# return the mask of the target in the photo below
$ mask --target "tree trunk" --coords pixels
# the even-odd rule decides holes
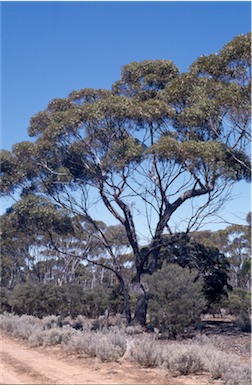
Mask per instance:
[[[146,324],[147,310],[147,305],[148,301],[147,297],[147,293],[144,287],[140,282],[138,285],[138,286],[137,290],[139,294],[138,297],[137,304],[136,304],[134,317],[131,323],[132,325],[136,325],[139,324],[143,326]]]
[[[124,301],[124,309],[127,322],[128,326],[130,324],[132,319],[131,314],[129,298],[129,294],[127,286],[126,286],[123,278],[121,274],[117,274],[118,279],[120,284],[121,289],[122,289]]]
[[[136,279],[138,282],[135,287],[138,293],[138,299],[136,304],[134,317],[131,324],[139,324],[143,326],[146,324],[147,313],[148,301],[147,289],[141,281],[141,277],[145,274],[149,274],[151,275],[155,272],[157,265],[158,258],[161,246],[160,238],[162,237],[157,237],[152,243],[148,252],[143,254],[142,255],[142,263],[137,266],[137,272]]]

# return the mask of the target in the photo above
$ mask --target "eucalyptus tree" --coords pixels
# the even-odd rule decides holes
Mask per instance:
[[[56,207],[47,199],[33,195],[24,195],[18,202],[8,209],[6,213],[0,217],[1,229],[1,255],[2,261],[1,266],[4,271],[9,265],[9,279],[2,282],[3,286],[7,286],[13,288],[16,284],[28,281],[36,281],[36,269],[43,260],[44,263],[44,274],[46,265],[53,267],[52,261],[45,263],[48,258],[48,251],[51,246],[52,238],[58,238],[64,234],[64,236],[73,232],[73,227],[69,216],[64,214],[63,210]]]
[[[66,98],[51,100],[46,109],[31,118],[29,132],[34,141],[19,143],[13,146],[12,152],[2,151],[2,192],[7,195],[27,189],[36,194],[47,197],[78,218],[83,218],[91,224],[111,256],[115,256],[102,226],[97,224],[94,207],[104,207],[125,230],[135,260],[135,273],[134,282],[139,294],[133,320],[144,325],[146,318],[147,302],[146,289],[142,280],[143,274],[152,274],[156,269],[164,232],[187,232],[197,229],[207,216],[215,213],[226,200],[229,189],[235,182],[250,178],[248,149],[250,108],[250,34],[238,36],[216,54],[197,59],[186,73],[180,74],[174,63],[168,60],[148,60],[130,63],[122,68],[121,79],[114,84],[111,90],[89,89],[74,91]],[[191,213],[184,218],[182,223],[173,226],[174,215],[186,206],[190,208]],[[144,229],[148,229],[149,248],[141,250],[141,240],[139,235]],[[138,216],[142,216],[146,222],[138,228]]]

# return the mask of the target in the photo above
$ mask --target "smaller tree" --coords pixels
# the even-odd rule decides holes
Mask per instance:
[[[230,266],[230,272],[229,276],[231,285],[246,290],[250,290],[251,280],[251,213],[249,213],[246,218],[246,224],[244,225],[234,224],[227,227],[225,229],[214,232],[208,231],[203,231],[195,233],[194,235],[194,239],[208,247],[216,247],[225,255],[229,262]]]
[[[238,316],[245,312],[248,316],[251,312],[251,293],[243,289],[239,288],[235,288],[231,294],[230,292],[228,304],[229,308],[231,314]]]
[[[207,302],[207,309],[209,309],[213,303],[219,302],[223,295],[227,297],[228,293],[228,289],[232,289],[228,282],[229,275],[229,264],[227,258],[215,247],[206,246],[202,243],[197,242],[194,238],[184,233],[173,235],[167,235],[163,237],[162,247],[160,255],[159,264],[160,268],[164,262],[177,264],[183,268],[188,267],[189,269],[193,269],[198,272],[195,280],[202,276],[204,284],[203,287],[203,292]]]
[[[174,336],[183,331],[185,327],[189,326],[199,320],[199,316],[203,311],[206,305],[206,301],[202,291],[203,287],[203,283],[202,279],[195,280],[197,276],[198,272],[184,268],[174,264],[164,264],[162,268],[146,278],[146,281],[149,287],[149,314],[151,323],[161,329],[168,329],[171,333]]]

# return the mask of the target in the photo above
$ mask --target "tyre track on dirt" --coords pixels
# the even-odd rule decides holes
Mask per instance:
[[[27,365],[24,365],[21,361],[14,358],[8,354],[2,352],[0,357],[1,363],[1,384],[26,384],[32,382],[36,384],[50,383],[50,379],[41,374],[37,372]]]
[[[84,368],[73,364],[70,364],[53,357],[53,355],[42,351],[38,351],[35,349],[31,349],[27,346],[22,345],[16,341],[1,335],[1,384],[56,384],[117,384],[112,379],[93,371],[88,368]]]
[[[159,374],[158,370],[147,370],[136,366],[127,362],[121,365],[117,363],[105,363],[96,365],[93,361],[83,359],[79,360],[74,357],[72,363],[60,349],[58,351],[50,350],[50,348],[31,348],[20,340],[16,340],[0,333],[1,349],[0,374],[0,384],[42,384],[100,384],[104,385],[109,384],[125,384],[167,384],[167,380],[163,374]]]

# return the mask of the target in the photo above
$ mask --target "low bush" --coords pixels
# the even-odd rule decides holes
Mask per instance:
[[[251,385],[251,367],[248,365],[242,365],[238,367],[231,367],[224,373],[223,377],[224,381],[224,385]]]
[[[78,332],[69,339],[64,345],[64,349],[68,352],[74,353],[79,352],[83,352],[91,357],[99,357],[101,361],[116,361],[123,356],[126,350],[127,342],[124,334],[114,331],[109,332],[105,333],[99,332]]]
[[[51,315],[43,318],[42,321],[43,329],[46,329],[44,330],[55,328],[60,326],[60,318],[59,316]]]
[[[107,338],[113,345],[118,347],[120,350],[120,356],[123,356],[126,350],[127,344],[127,336],[121,329],[117,327],[113,327],[105,334]]]
[[[41,346],[51,346],[61,344],[67,344],[74,336],[76,332],[74,329],[68,326],[66,326],[62,328],[57,328],[57,327],[44,330],[42,329],[38,329],[34,330],[32,334],[28,337],[28,339],[30,346],[34,347]]]
[[[102,362],[107,361],[116,361],[121,357],[124,355],[126,349],[126,345],[124,350],[121,343],[117,344],[115,340],[113,342],[109,337],[109,335],[103,335],[101,336],[96,336],[98,337],[96,341],[96,355]]]
[[[49,330],[48,329],[45,333],[44,331],[43,342],[43,346],[49,346],[61,344],[62,338],[64,331],[57,328],[53,328]]]
[[[230,367],[235,367],[237,362],[237,358],[235,359],[232,355],[228,355],[221,351],[211,346],[209,346],[206,352],[204,348],[204,357],[205,367],[206,371],[210,372],[212,377],[212,379],[221,379],[230,369]]]
[[[128,326],[125,328],[125,332],[129,335],[139,334],[143,333],[143,327],[140,325],[135,325],[133,326]]]
[[[200,347],[193,344],[173,343],[163,348],[162,357],[162,367],[168,370],[172,376],[185,375],[200,373],[205,369],[204,360]]]
[[[33,333],[33,332],[41,327],[40,320],[32,316],[30,316],[24,315],[20,317],[16,315],[6,313],[2,315],[0,315],[0,328],[7,332],[9,334],[14,337],[20,337],[18,338],[28,339]]]
[[[204,369],[204,362],[203,362],[201,354],[199,354],[199,349],[194,346],[188,346],[178,349],[175,353],[174,351],[174,356],[170,363],[170,370],[172,367],[172,372],[176,374],[177,371],[179,375],[185,375],[201,373]]]
[[[136,341],[134,348],[132,351],[132,356],[133,360],[138,362],[141,366],[148,367],[154,367],[159,366],[162,362],[163,350],[161,346],[157,344],[157,342],[150,336],[146,336]]]
[[[29,345],[32,347],[36,347],[44,345],[43,344],[46,332],[45,331],[41,329],[38,329],[34,331],[28,338]]]
[[[9,334],[11,335],[13,331],[16,326],[16,323],[19,319],[19,317],[14,315],[10,313],[5,313],[1,315],[0,316],[0,328],[5,331]]]
[[[237,326],[242,332],[251,333],[251,320],[250,316],[247,312],[243,311],[238,317],[235,323],[236,323]]]
[[[91,339],[89,334],[85,332],[85,336],[81,331],[76,331],[74,335],[72,335],[71,340],[69,340],[63,343],[63,347],[66,352],[69,353],[73,353],[88,352],[88,349],[90,349],[91,357],[92,355],[92,339]],[[93,354],[94,357],[96,355],[94,354]]]

